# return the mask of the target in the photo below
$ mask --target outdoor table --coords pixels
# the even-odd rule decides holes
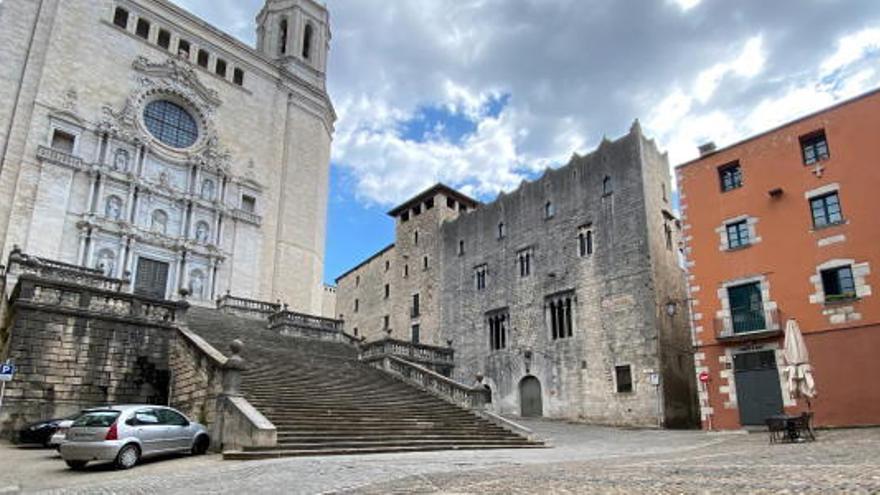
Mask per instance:
[[[779,441],[790,442],[815,441],[815,436],[813,432],[812,425],[813,412],[805,412],[796,416],[781,414],[768,417],[766,420],[771,443],[775,443]]]

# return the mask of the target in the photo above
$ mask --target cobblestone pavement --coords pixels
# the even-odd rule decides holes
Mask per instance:
[[[759,492],[806,493],[815,492],[880,493],[880,429],[821,432],[820,441],[812,444],[767,446],[766,435],[708,435],[701,432],[628,430],[539,421],[526,423],[555,446],[551,449],[464,451],[282,459],[251,462],[221,461],[219,456],[181,457],[147,462],[130,471],[120,472],[98,465],[81,472],[71,472],[53,452],[0,445],[0,494],[9,493],[213,493],[359,493],[370,494],[403,493],[622,493]],[[799,481],[786,481],[782,476],[798,476]]]

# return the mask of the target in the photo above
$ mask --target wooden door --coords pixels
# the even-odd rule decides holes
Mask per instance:
[[[167,286],[169,267],[168,263],[161,262],[142,257],[138,259],[134,293],[140,295],[157,299],[165,299]]]

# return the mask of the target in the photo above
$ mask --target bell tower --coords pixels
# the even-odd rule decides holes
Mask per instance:
[[[287,69],[309,79],[318,78],[323,86],[331,35],[329,25],[329,14],[325,6],[314,0],[267,0],[257,17],[257,48],[260,52],[284,65]]]

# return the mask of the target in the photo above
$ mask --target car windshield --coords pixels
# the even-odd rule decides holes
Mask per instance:
[[[74,422],[72,426],[77,427],[108,427],[112,425],[120,414],[118,411],[92,411],[94,412],[89,412],[77,418]]]

